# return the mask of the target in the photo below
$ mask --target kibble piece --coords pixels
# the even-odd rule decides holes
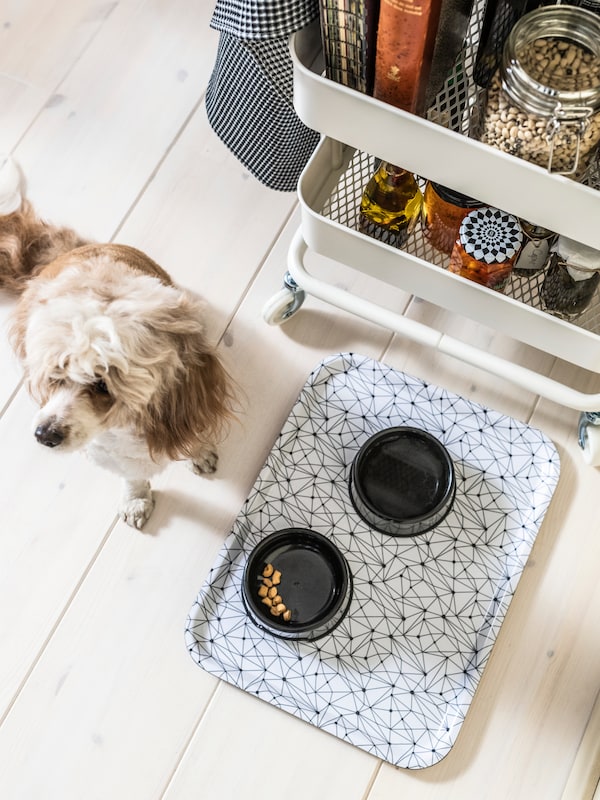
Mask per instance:
[[[275,616],[281,616],[282,612],[283,611],[279,610],[279,606],[272,606],[270,610],[271,614]]]
[[[267,597],[268,591],[268,587],[264,585],[261,585],[258,590],[258,593],[261,598]]]
[[[277,594],[272,599],[273,606],[274,605],[278,605],[278,604],[283,602],[281,596]]]
[[[268,597],[273,598],[277,595],[277,591],[276,587],[272,587],[268,589]]]
[[[274,570],[272,577],[273,585],[277,585],[280,583],[281,579],[281,572],[277,570]]]
[[[269,563],[264,567],[263,572],[263,576],[268,578],[273,575],[274,569],[273,565]]]
[[[272,580],[269,578],[263,578],[263,584],[269,588],[273,586]]]
[[[283,618],[286,622],[291,620],[292,613],[290,609],[288,609],[284,612],[283,613]]]
[[[287,610],[285,604],[281,603],[280,603],[276,606],[277,611],[281,614],[285,612]]]
[[[272,602],[271,598],[267,597],[263,597],[261,602],[270,607],[272,606]]]

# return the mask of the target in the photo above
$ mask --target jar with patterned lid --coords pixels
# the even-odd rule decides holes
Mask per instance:
[[[462,221],[457,239],[452,252],[448,269],[453,272],[487,287],[497,290],[502,290],[510,277],[515,259],[520,250],[522,242],[522,232],[518,219],[514,216],[495,208],[487,206],[469,212]]]
[[[553,5],[536,8],[517,21],[505,43],[502,62],[487,91],[485,103],[475,124],[474,133],[482,141],[507,153],[539,165],[550,171],[581,179],[600,139],[600,16],[588,10],[570,5]]]

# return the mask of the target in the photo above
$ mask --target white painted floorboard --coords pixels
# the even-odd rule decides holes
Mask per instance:
[[[143,535],[116,521],[117,480],[75,455],[62,457],[37,445],[30,433],[32,409],[4,335],[13,300],[0,296],[0,511],[0,799],[5,800],[258,800],[272,796],[295,800],[560,800],[564,787],[587,786],[580,800],[590,800],[599,753],[585,731],[600,688],[600,512],[600,472],[583,465],[576,442],[577,414],[496,381],[488,375],[393,337],[390,333],[309,298],[300,313],[280,329],[264,324],[261,307],[281,286],[289,243],[300,221],[295,195],[271,192],[250,176],[208,127],[203,101],[218,38],[209,27],[212,4],[185,0],[5,0],[0,3],[0,151],[13,152],[25,172],[30,197],[42,215],[96,239],[120,241],[144,249],[180,283],[206,299],[208,329],[242,390],[243,408],[221,449],[219,473],[209,480],[196,477],[181,464],[172,465],[155,482],[158,505]],[[556,442],[562,461],[561,481],[456,744],[444,761],[422,772],[397,769],[212,677],[195,665],[184,647],[184,626],[189,610],[307,375],[323,357],[339,351],[362,352],[542,428]],[[598,378],[319,258],[313,261],[333,282],[586,389],[598,391]],[[597,711],[587,731],[597,731]]]

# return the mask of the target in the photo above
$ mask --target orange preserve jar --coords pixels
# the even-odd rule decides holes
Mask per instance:
[[[459,233],[460,224],[469,211],[484,206],[482,202],[437,183],[428,181],[425,187],[422,211],[422,228],[423,234],[433,247],[439,251],[450,255]]]
[[[516,258],[521,249],[522,239],[522,231],[518,218],[496,208],[490,207],[483,207],[469,212],[462,221],[457,239],[452,252],[448,269],[452,272],[474,281],[484,286],[498,290],[502,290],[508,281]]]

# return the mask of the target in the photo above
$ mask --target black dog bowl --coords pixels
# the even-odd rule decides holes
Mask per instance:
[[[418,428],[400,426],[382,430],[367,440],[354,460],[350,471],[349,492],[357,512],[369,526],[381,532],[396,536],[415,536],[430,530],[440,523],[452,508],[456,489],[454,465],[446,449],[434,436]]]
[[[289,528],[270,535],[257,545],[250,555],[242,580],[242,596],[249,617],[256,625],[278,637],[296,640],[314,640],[331,632],[342,621],[350,603],[352,592],[351,574],[344,556],[328,538],[311,530],[299,528]],[[274,599],[267,596],[274,587],[277,591]],[[278,596],[279,600],[274,609],[273,602]],[[277,611],[280,604],[286,609]]]

